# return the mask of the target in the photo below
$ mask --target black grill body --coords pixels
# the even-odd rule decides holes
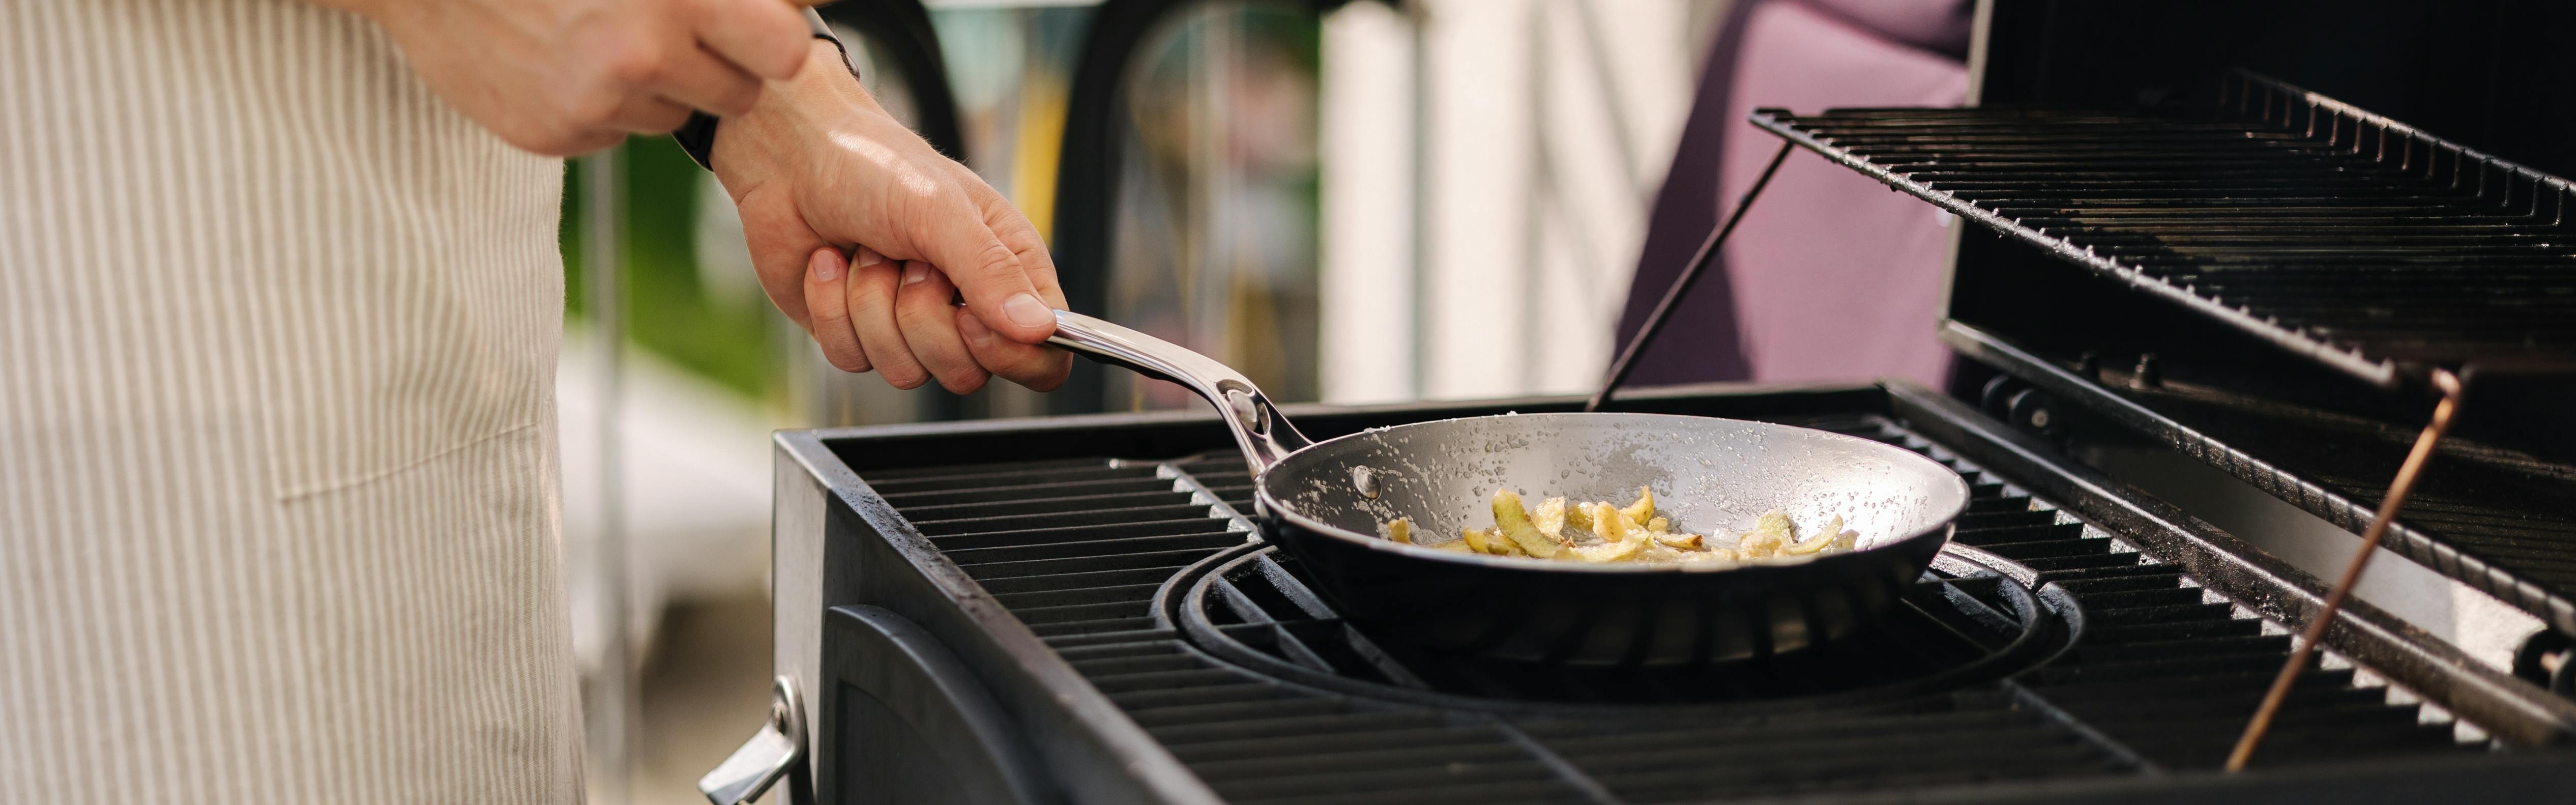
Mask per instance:
[[[2288,645],[2276,621],[2312,605],[2322,586],[1950,399],[1917,387],[1871,387],[1796,390],[1680,389],[1622,397],[1621,408],[1795,422],[1893,442],[1950,464],[1972,480],[1976,496],[1953,550],[1878,633],[1757,661],[1646,674],[1470,663],[1381,642],[1340,622],[1242,516],[1251,485],[1223,430],[1200,415],[1114,416],[781,434],[778,574],[781,669],[815,692],[810,792],[827,802],[1640,803],[1723,801],[2275,801],[2291,792],[2353,801],[2563,799],[2576,795],[2576,760],[2548,747],[2576,726],[2570,705],[2413,635],[2366,606],[2347,610],[2332,647],[2338,659],[2305,679],[2255,771],[2229,778],[2212,771]],[[1318,437],[1418,419],[1573,408],[1574,399],[1293,413]]]
[[[2433,5],[2400,1],[2116,4],[1994,0],[1982,3],[1970,109],[1761,110],[1752,122],[1798,146],[1962,216],[1952,251],[1942,340],[1965,358],[1950,390],[2027,429],[2063,443],[2147,442],[2196,459],[2339,526],[2361,532],[2449,378],[2466,386],[2460,417],[2386,541],[2395,552],[2540,618],[2561,645],[2576,631],[2576,536],[2565,501],[2576,498],[2576,270],[2576,187],[2560,177],[2576,169],[2576,81],[2516,79],[2576,35],[2576,12],[2564,5],[2485,0]]]
[[[2550,459],[2576,450],[2576,421],[2564,409],[2576,386],[2576,186],[2297,88],[2240,71],[2223,80],[2216,105],[2193,112],[2110,113],[2016,108],[1832,110],[1810,116],[1763,109],[1753,122],[1794,143],[1984,225],[1961,243],[1946,339],[1963,354],[2068,398],[2357,531],[2409,445],[2421,398],[2364,387],[2424,389],[2432,372],[2459,372],[2471,385],[2476,416],[2427,483],[2426,496],[2396,529],[2398,551],[2576,634],[2576,550],[2559,500],[2576,491],[2576,466]],[[2004,240],[2042,261],[1997,259]],[[2123,288],[2161,301],[2123,300],[2104,294]]]

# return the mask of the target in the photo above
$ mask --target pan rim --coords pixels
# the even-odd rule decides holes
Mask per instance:
[[[1365,548],[1411,558],[1495,568],[1533,571],[1653,575],[1668,574],[1766,574],[1858,560],[1865,555],[1901,550],[1937,533],[1946,543],[1970,502],[1969,484],[1956,471],[1927,456],[1899,446],[1817,428],[1737,418],[1637,412],[1539,412],[1445,418],[1365,430],[1313,443],[1260,473],[1255,482],[1255,502],[1262,516],[1282,519],[1313,534],[1360,545]],[[1936,476],[1947,482],[1943,491],[1954,492],[1955,505],[1933,525],[1861,550],[1826,555],[1793,564],[1737,565],[1718,567],[1696,564],[1579,563],[1463,553],[1392,541],[1327,524],[1286,505],[1273,495],[1270,480],[1279,469],[1328,445],[1369,435],[1463,421],[1524,417],[1604,417],[1730,422],[1799,431],[1833,440],[1846,440],[1867,450],[1890,451],[1891,458],[1915,461],[1939,470]]]

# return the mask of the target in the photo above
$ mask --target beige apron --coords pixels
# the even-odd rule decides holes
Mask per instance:
[[[11,795],[61,802],[558,803],[579,800],[578,714],[560,569],[552,372],[560,333],[559,162],[514,151],[439,102],[370,23],[287,0],[0,0],[0,775]]]

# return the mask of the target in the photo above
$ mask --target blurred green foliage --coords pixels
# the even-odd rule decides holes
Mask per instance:
[[[668,137],[635,137],[623,146],[624,237],[623,308],[628,342],[749,397],[770,401],[783,393],[783,376],[769,354],[767,301],[760,295],[731,300],[706,292],[697,261],[696,240],[702,170]],[[570,160],[566,178],[560,242],[564,260],[567,317],[587,320],[589,287],[583,269],[583,161]]]

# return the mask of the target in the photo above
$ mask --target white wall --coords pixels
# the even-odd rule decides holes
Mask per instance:
[[[1647,205],[1668,161],[1688,106],[1704,32],[1690,0],[1419,0],[1400,13],[1378,4],[1354,3],[1326,20],[1323,37],[1323,391],[1327,401],[1354,402],[1583,391],[1595,383],[1613,348],[1609,340],[1642,239]]]
[[[1353,3],[1323,20],[1318,138],[1321,197],[1318,279],[1321,391],[1327,402],[1397,401],[1415,396],[1413,255],[1413,102],[1411,24],[1396,11],[1380,3]]]

